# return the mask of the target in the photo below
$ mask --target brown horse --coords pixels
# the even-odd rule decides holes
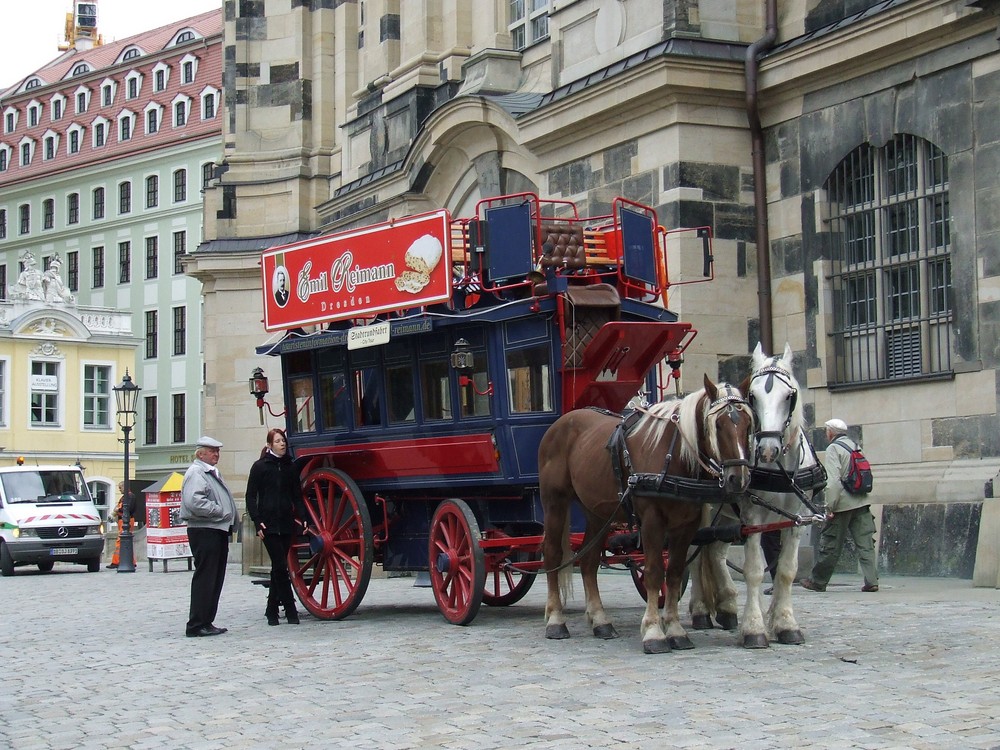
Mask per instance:
[[[607,639],[619,636],[604,609],[597,586],[597,573],[603,538],[597,538],[612,520],[630,522],[622,496],[631,501],[645,555],[644,574],[647,607],[640,628],[645,653],[694,648],[678,618],[678,600],[687,549],[700,523],[703,503],[744,492],[750,482],[750,436],[754,416],[737,388],[721,383],[717,386],[705,375],[704,388],[682,399],[653,405],[639,418],[620,446],[609,440],[621,422],[619,417],[585,408],[560,417],[545,433],[539,448],[540,495],[544,514],[543,555],[547,571],[546,638],[569,638],[562,605],[571,583],[570,549],[569,532],[570,507],[574,498],[580,502],[588,519],[579,561],[585,592],[586,612],[595,636]],[[664,577],[663,548],[668,541],[667,589],[663,622],[657,604]],[[628,485],[628,478],[652,480]]]

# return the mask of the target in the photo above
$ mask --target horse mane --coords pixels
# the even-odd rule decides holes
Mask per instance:
[[[652,447],[665,437],[669,425],[676,423],[683,439],[678,441],[682,463],[691,470],[698,466],[698,444],[699,426],[708,408],[706,392],[703,387],[682,398],[662,401],[647,408],[635,428],[635,434],[642,433],[642,439],[645,446]],[[709,456],[717,459],[719,452],[717,437],[713,430],[709,430],[707,435]],[[720,383],[719,387],[721,391],[725,385]],[[673,421],[676,414],[678,422]]]

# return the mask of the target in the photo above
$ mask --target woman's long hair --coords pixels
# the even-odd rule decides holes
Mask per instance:
[[[260,458],[263,458],[269,453],[275,437],[278,433],[285,439],[286,445],[286,455],[288,455],[287,450],[288,441],[287,436],[284,430],[280,428],[273,428],[268,431],[266,439],[266,444],[260,454]]]

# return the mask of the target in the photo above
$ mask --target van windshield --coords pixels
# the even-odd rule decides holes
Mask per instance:
[[[83,481],[82,473],[70,470],[39,470],[4,473],[0,473],[0,483],[2,483],[6,500],[11,503],[28,502],[59,502],[90,501],[89,491]]]

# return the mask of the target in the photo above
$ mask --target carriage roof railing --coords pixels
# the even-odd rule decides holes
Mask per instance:
[[[611,213],[584,218],[570,200],[542,200],[534,193],[521,193],[480,200],[473,217],[455,219],[444,208],[266,250],[261,257],[265,329],[290,331],[318,324],[350,325],[354,321],[394,318],[433,311],[469,313],[484,296],[488,304],[555,296],[572,288],[603,283],[615,287],[620,298],[643,303],[665,303],[669,287],[692,282],[670,278],[667,269],[668,243],[695,235],[703,242],[705,281],[712,277],[711,232],[707,227],[667,230],[659,224],[655,209],[621,197],[613,199]],[[690,253],[690,246],[680,244],[679,253]]]
[[[609,214],[582,217],[572,201],[540,199],[535,193],[521,193],[483,199],[477,203],[475,217],[452,221],[451,256],[455,270],[455,287],[502,295],[523,287],[537,296],[566,290],[567,286],[604,282],[614,284],[624,296],[644,300],[662,298],[665,306],[669,286],[702,282],[714,278],[710,227],[667,229],[658,223],[656,212],[646,205],[620,197],[614,199]],[[668,272],[667,243],[693,235],[702,242],[704,259],[703,277],[672,282]]]

